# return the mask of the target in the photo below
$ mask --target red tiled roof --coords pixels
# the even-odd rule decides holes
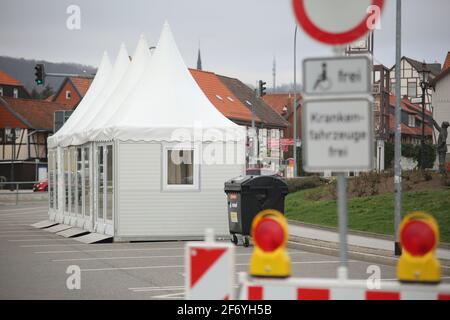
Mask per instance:
[[[4,105],[8,109],[29,128],[34,129],[43,129],[51,131],[53,130],[53,126],[54,112],[61,110],[70,110],[70,107],[57,103],[43,100],[14,98],[8,97],[3,97],[0,100],[0,104]]]
[[[280,115],[285,116],[291,114],[293,110],[294,96],[293,94],[287,93],[277,93],[273,94],[268,94],[263,97],[263,100],[276,112]],[[297,105],[300,103],[302,98],[300,94],[297,94]],[[283,110],[286,105],[288,111],[284,112]]]
[[[55,97],[55,94],[53,94],[51,95],[45,99],[45,101],[49,101],[50,102],[54,101]]]
[[[442,68],[442,71],[447,70],[445,69],[450,68],[450,50],[447,54],[447,55]]]
[[[422,110],[422,106],[417,104],[411,103],[408,98],[404,98],[402,99],[401,100],[401,109],[405,111],[412,114],[421,114]],[[395,107],[396,103],[396,96],[392,95],[390,95],[389,99],[390,105]],[[425,110],[425,114],[429,116],[432,116],[432,114],[429,110]]]
[[[82,97],[84,97],[84,96],[89,88],[93,80],[93,78],[81,77],[70,77],[70,79]]]
[[[404,134],[408,135],[421,136],[422,134],[422,128],[421,126],[415,127],[410,127],[405,124],[401,123],[401,133]],[[391,132],[393,132],[395,128],[395,119],[392,115],[390,118],[390,128]],[[427,136],[431,136],[432,134],[432,129],[429,125],[425,125],[425,135]]]
[[[21,82],[11,76],[5,72],[1,70],[0,71],[0,84],[9,85],[13,85],[22,86]]]
[[[194,69],[188,69],[199,86],[214,106],[226,117],[232,119],[250,121],[252,120],[252,114],[250,110],[242,104],[238,98],[222,83],[215,73]],[[255,121],[262,121],[255,114]]]

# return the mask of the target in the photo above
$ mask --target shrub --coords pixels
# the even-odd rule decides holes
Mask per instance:
[[[424,168],[432,168],[435,162],[436,158],[436,146],[431,144],[425,144],[424,147]],[[421,155],[421,145],[417,145],[416,147],[415,145],[415,154],[413,158],[418,162],[418,166],[421,167],[422,158]]]
[[[297,192],[297,191],[314,188],[318,187],[324,184],[324,182],[320,177],[310,176],[312,177],[296,178],[292,178],[286,179],[286,182],[288,186],[288,189],[289,193]]]
[[[442,174],[441,177],[441,184],[446,187],[450,187],[450,178],[448,174]]]
[[[418,162],[419,168],[421,164],[421,145],[405,144],[404,142],[401,146],[401,152],[403,157],[411,158]],[[424,158],[425,168],[432,168],[436,159],[436,149],[435,145],[429,144],[425,144],[424,148],[425,152]],[[385,168],[388,169],[393,167],[394,155],[394,143],[386,140],[385,145]]]
[[[366,173],[362,173],[358,176],[352,178],[349,190],[353,194],[358,197],[375,195],[378,194],[378,188],[381,181],[381,175],[375,172],[368,172]]]

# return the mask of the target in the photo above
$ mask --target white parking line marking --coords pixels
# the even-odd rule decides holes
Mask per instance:
[[[51,234],[16,234],[12,233],[14,234],[0,234],[0,237],[4,238],[5,237],[47,237],[53,235]]]
[[[35,211],[23,211],[23,212],[5,213],[0,213],[0,217],[4,217],[9,218],[9,216],[28,215],[35,217],[36,216],[46,214],[44,213],[38,213]]]
[[[174,291],[184,290],[184,286],[182,285],[178,286],[170,286],[152,287],[146,287],[128,288],[128,289],[135,292],[140,292],[159,291],[169,291],[176,290]]]
[[[12,211],[17,211],[30,210],[34,210],[47,211],[48,209],[48,207],[44,207],[40,206],[42,207],[28,207],[20,208],[4,209],[0,209],[0,214],[1,212]]]
[[[184,292],[182,292],[180,293],[169,294],[163,295],[153,296],[150,298],[159,299],[179,299],[179,300],[183,299],[184,295]]]
[[[133,248],[111,249],[99,249],[81,250],[77,250],[55,251],[46,251],[34,252],[37,254],[51,254],[70,253],[74,253],[95,252],[107,252],[128,251],[151,251],[172,250],[183,250],[186,248],[182,247],[170,247],[168,248]],[[90,246],[92,245],[88,245],[86,246]],[[29,247],[31,246],[26,246]]]
[[[7,241],[14,242],[22,242],[39,241],[70,241],[74,239],[65,239],[67,238],[61,239],[56,239],[51,238],[47,239],[12,239]]]
[[[6,234],[16,232],[22,233],[23,232],[27,233],[30,232],[41,232],[38,230],[31,230],[23,228],[24,229],[0,229],[0,234]]]
[[[120,267],[100,268],[96,268],[82,269],[80,270],[86,272],[105,271],[111,271],[130,270],[151,269],[172,268],[183,268],[186,266],[184,265],[166,265],[164,266],[151,266],[129,267]],[[300,262],[291,262],[291,264],[314,264],[335,263],[340,263],[340,261],[302,261]],[[235,264],[235,266],[247,266],[250,264],[248,263],[237,263],[239,264]],[[357,261],[347,261],[350,262],[359,262]]]
[[[80,261],[85,261],[106,260],[114,260],[135,259],[142,259],[163,258],[182,258],[185,256],[183,255],[156,256],[152,256],[146,255],[148,256],[131,256],[109,257],[97,257],[83,258],[79,258],[57,259],[51,261],[53,262],[59,262]],[[238,256],[250,256],[253,254],[251,253],[239,253],[234,255]],[[304,252],[292,252],[293,253],[290,253],[294,255],[299,254]]]

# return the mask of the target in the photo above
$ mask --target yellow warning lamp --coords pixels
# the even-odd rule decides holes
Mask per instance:
[[[258,277],[289,277],[291,274],[291,264],[290,257],[287,255],[286,248],[288,237],[287,223],[283,214],[276,210],[270,209],[266,209],[256,215],[252,223],[251,233],[254,245],[254,250],[250,260],[250,275]]]
[[[424,212],[417,211],[409,214],[404,218],[400,226],[400,243],[402,247],[402,254],[398,262],[397,269],[397,277],[399,281],[405,282],[438,283],[441,279],[441,272],[440,264],[436,257],[436,248],[439,242],[439,229],[436,220],[430,215]]]

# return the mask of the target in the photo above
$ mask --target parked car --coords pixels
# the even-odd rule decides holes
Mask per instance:
[[[33,189],[34,192],[43,192],[48,191],[48,179],[46,178],[38,182],[39,183],[34,184]]]

